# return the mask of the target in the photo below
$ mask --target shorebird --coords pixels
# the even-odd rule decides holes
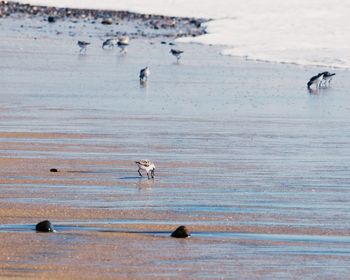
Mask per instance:
[[[78,41],[77,45],[80,47],[80,53],[84,52],[85,53],[87,49],[87,46],[91,44],[91,43],[83,41]]]
[[[307,84],[308,88],[310,89],[312,85],[316,85],[316,89],[320,88],[323,78],[324,74],[323,73],[319,73],[318,75],[311,77],[308,83]]]
[[[139,74],[140,81],[147,81],[148,79],[149,74],[150,76],[150,71],[148,67],[148,66],[140,70],[140,76]]]
[[[117,40],[113,38],[108,38],[110,39],[106,39],[103,43],[102,46],[103,50],[107,45],[107,47],[112,48],[117,44]]]
[[[145,170],[147,172],[147,176],[149,180],[151,175],[151,178],[154,178],[155,166],[151,161],[147,160],[138,160],[140,161],[135,161],[135,162],[138,166],[139,169],[138,170],[139,175],[142,177],[141,170]]]
[[[118,47],[122,50],[119,52],[123,53],[126,53],[127,51],[127,47],[129,44],[129,38],[128,36],[124,36],[119,38],[117,43]]]
[[[330,83],[334,75],[336,75],[335,73],[331,73],[327,71],[326,72],[318,73],[320,74],[318,75],[323,74],[323,78],[321,84],[321,86],[328,87],[330,86]]]
[[[170,53],[177,58],[177,61],[178,63],[181,57],[181,54],[185,52],[184,51],[173,49],[172,50],[171,48]]]

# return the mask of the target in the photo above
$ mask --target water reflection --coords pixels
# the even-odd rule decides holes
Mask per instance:
[[[319,89],[316,89],[308,88],[308,91],[310,95],[318,95],[316,96],[320,95],[320,93]]]
[[[150,189],[150,188],[154,187],[155,183],[155,182],[154,178],[145,180],[140,177],[137,183],[136,182],[136,187],[140,190]]]
[[[147,80],[140,80],[140,88],[148,88],[148,84]]]

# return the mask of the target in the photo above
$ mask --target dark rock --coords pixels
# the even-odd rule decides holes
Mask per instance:
[[[190,237],[191,234],[190,233],[188,229],[184,226],[181,226],[177,228],[171,235],[171,237],[178,238],[185,238]]]
[[[53,16],[49,16],[48,18],[48,22],[51,23],[52,23],[56,22],[56,18]]]
[[[111,25],[113,22],[112,18],[106,18],[104,19],[103,19],[101,23],[107,25]]]
[[[58,172],[58,169],[54,168],[52,168],[51,167],[50,172]]]
[[[161,44],[167,44],[167,42],[163,41],[161,41]]]
[[[46,220],[45,221],[39,222],[36,226],[36,231],[39,232],[53,232],[55,231],[53,226],[50,221]]]

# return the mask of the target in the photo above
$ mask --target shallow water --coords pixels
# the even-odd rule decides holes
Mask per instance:
[[[57,233],[53,235],[37,235],[27,221],[0,225],[0,237],[12,233],[45,244],[35,255],[17,255],[3,275],[21,276],[44,273],[35,269],[39,265],[59,264],[73,271],[87,264],[92,266],[86,272],[92,279],[101,276],[108,278],[169,278],[184,276],[188,278],[293,279],[347,279],[349,272],[350,251],[349,236],[350,221],[349,124],[350,114],[349,71],[338,71],[331,88],[311,94],[305,89],[308,78],[324,69],[248,62],[220,56],[217,49],[191,45],[180,45],[186,51],[180,64],[175,64],[167,46],[161,45],[159,41],[133,40],[126,57],[115,50],[103,51],[97,38],[92,38],[93,44],[86,55],[79,55],[75,38],[55,37],[50,33],[35,40],[25,33],[18,37],[6,38],[0,42],[0,79],[2,100],[0,110],[0,154],[3,161],[10,160],[3,168],[0,189],[0,203],[13,203],[19,206],[41,205],[45,208],[60,206],[68,208],[108,212],[125,211],[126,218],[102,218],[80,219],[57,217]],[[156,162],[156,180],[138,177],[133,160],[149,158]],[[193,237],[183,242],[169,238],[170,230],[181,224],[187,224],[193,232]],[[138,79],[139,68],[150,65],[151,75],[146,87],[140,85]],[[66,254],[78,255],[78,261],[67,264]],[[43,250],[49,248],[55,252],[50,258],[44,258]],[[3,267],[9,264],[4,255],[0,262]],[[96,255],[85,248],[95,245]],[[58,174],[48,172],[52,167],[59,168]],[[112,245],[120,248],[118,252],[108,250]],[[48,218],[37,215],[30,220]],[[16,160],[25,166],[16,168]],[[61,271],[58,266],[48,271]]]
[[[52,5],[60,7],[71,7],[136,11],[140,13],[179,16],[200,17],[214,20],[205,24],[208,34],[195,37],[180,38],[188,42],[201,43],[215,45],[227,45],[224,54],[250,58],[255,60],[290,63],[297,63],[303,65],[321,65],[331,67],[341,67],[349,69],[350,61],[348,44],[350,31],[349,26],[350,3],[345,0],[333,0],[331,4],[326,0],[286,0],[282,2],[278,0],[223,0],[219,1],[209,0],[204,1],[198,0],[150,0],[146,1],[134,0],[123,0],[115,1],[105,0],[99,1],[87,0],[83,1],[71,0],[21,0],[19,2],[46,5]]]

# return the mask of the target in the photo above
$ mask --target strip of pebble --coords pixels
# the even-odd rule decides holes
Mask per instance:
[[[187,17],[174,17],[149,14],[143,14],[126,11],[100,10],[84,9],[62,8],[24,4],[10,1],[0,1],[0,17],[9,17],[12,15],[26,15],[40,17],[45,17],[49,23],[53,23],[58,20],[73,19],[81,19],[94,21],[98,23],[109,25],[116,24],[121,21],[138,21],[143,23],[145,27],[157,30],[174,30],[175,37],[191,36],[195,37],[206,33],[205,27],[202,23],[209,21],[206,19]]]

